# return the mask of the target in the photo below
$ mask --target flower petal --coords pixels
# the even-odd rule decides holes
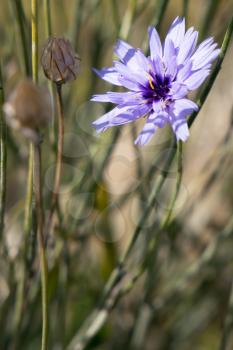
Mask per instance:
[[[120,59],[122,62],[126,64],[133,56],[135,52],[135,49],[126,42],[122,40],[118,40],[114,48],[114,50],[116,54]]]
[[[154,27],[149,27],[148,30],[149,39],[150,55],[152,59],[152,60],[156,58],[156,56],[158,56],[162,57],[162,47],[161,43],[160,38],[157,31]]]
[[[115,52],[122,62],[123,63],[129,67],[132,71],[141,71],[143,70],[148,71],[148,60],[140,49],[135,49],[129,45],[129,44],[122,40],[118,40],[118,41],[115,47]]]
[[[177,63],[179,64],[183,63],[189,58],[190,58],[194,51],[196,46],[198,37],[198,33],[197,31],[193,31],[193,28],[191,28],[186,32],[183,43],[181,41],[179,52],[177,58]]]
[[[180,116],[184,117],[192,112],[193,112],[193,110],[197,111],[199,108],[197,104],[192,101],[188,99],[183,98],[175,101],[173,107],[172,107],[174,115],[176,116]]]
[[[181,83],[175,81],[174,84],[173,82],[169,93],[172,99],[179,99],[184,97],[188,94],[188,90],[187,86]]]
[[[93,122],[92,123],[98,133],[105,131],[105,130],[111,126],[110,123],[111,119],[115,117],[117,115],[121,113],[125,113],[127,111],[128,107],[128,106],[121,107],[117,106],[109,112],[105,114],[104,115]]]
[[[151,108],[147,105],[143,104],[144,105],[127,106],[127,110],[123,113],[120,113],[112,118],[110,122],[110,126],[120,125],[128,123],[132,121],[134,121],[141,117],[145,116],[146,114],[150,112]]]
[[[203,42],[199,45],[196,51],[191,58],[191,60],[193,64],[193,70],[201,69],[202,68],[206,68],[207,65],[211,63],[216,59],[220,52],[220,49],[216,49],[218,43],[214,43],[212,38],[209,38]]]
[[[117,71],[119,74],[119,80],[122,84],[124,86],[130,89],[131,90],[137,91],[140,90],[140,85],[146,86],[148,82],[148,78],[146,74],[141,74],[141,72],[132,72],[132,71],[128,69],[128,67],[120,62],[115,62],[115,67]]]
[[[149,142],[153,135],[156,131],[158,128],[162,128],[167,122],[167,113],[163,112],[162,112],[159,114],[155,112],[156,113],[151,113],[147,119],[147,120],[142,130],[139,135],[135,141],[135,144],[137,144],[141,146],[144,145]]]
[[[179,47],[181,43],[184,39],[185,29],[185,19],[180,17],[176,17],[171,26],[165,39],[165,42],[170,39],[173,41],[174,45],[175,48]]]
[[[176,55],[176,51],[172,40],[170,39],[169,39],[165,41],[164,50],[164,56],[163,56],[166,67],[166,72],[173,80],[173,78],[176,74],[177,70]]]
[[[202,70],[202,69],[200,70],[195,72],[191,74],[189,78],[184,81],[184,83],[190,91],[196,89],[202,84],[209,74],[209,69],[207,70]]]
[[[152,122],[146,122],[142,130],[137,138],[134,143],[138,145],[142,146],[149,142],[155,132],[157,128],[157,126]]]
[[[122,105],[123,104],[127,103],[128,104],[133,104],[142,103],[143,101],[143,99],[140,93],[132,92],[108,92],[104,94],[93,95],[91,99],[91,101],[98,102],[108,102]]]
[[[122,86],[118,79],[119,78],[119,74],[114,67],[110,67],[112,68],[104,68],[100,70],[93,68],[94,72],[101,78],[106,81],[118,86]]]
[[[172,128],[176,136],[177,140],[185,141],[188,139],[189,135],[189,131],[187,123],[185,118],[175,118],[173,117],[170,123],[171,123]]]

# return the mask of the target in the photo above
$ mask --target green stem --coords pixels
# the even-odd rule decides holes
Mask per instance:
[[[188,8],[189,0],[183,0],[183,16],[186,20],[186,26],[187,24],[188,10]]]
[[[42,197],[41,174],[41,154],[40,145],[34,145],[34,168],[35,190],[36,209],[37,215],[37,229],[39,249],[40,265],[41,271],[42,311],[42,331],[41,346],[41,350],[47,350],[48,336],[48,284],[46,251],[44,237],[44,221],[43,212]],[[38,4],[37,0],[31,0],[31,25],[32,47],[32,75],[34,83],[38,83]]]
[[[182,141],[179,141],[177,145],[177,173],[175,189],[170,202],[169,206],[168,211],[161,224],[161,229],[163,229],[169,225],[172,217],[172,215],[177,198],[179,193],[182,177]]]
[[[163,17],[168,5],[169,1],[170,0],[160,0],[158,3],[154,12],[155,15],[154,16],[151,20],[151,24],[152,23],[155,28],[156,26],[157,31],[159,32]],[[148,42],[147,36],[144,41],[145,45],[145,50],[147,54],[148,55],[149,55]]]
[[[73,25],[71,29],[71,33],[72,41],[74,43],[74,47],[75,53],[78,49],[81,25],[83,17],[83,12],[82,8],[84,4],[84,0],[76,0],[75,3],[75,9],[74,14]]]
[[[47,350],[48,338],[48,271],[47,264],[45,243],[44,236],[44,221],[42,199],[41,171],[41,152],[40,145],[34,145],[34,160],[35,158],[34,167],[35,189],[35,197],[36,201],[38,233],[39,253],[40,258],[41,278],[42,300],[42,333],[41,350]]]
[[[45,33],[47,38],[51,36],[52,30],[51,20],[50,7],[50,0],[44,0],[44,10],[45,26]]]
[[[204,17],[202,21],[202,26],[199,32],[199,39],[201,42],[208,33],[210,26],[213,21],[215,15],[217,11],[219,4],[220,6],[220,1],[218,0],[209,0],[209,4],[207,6],[206,12]]]
[[[111,0],[111,4],[112,10],[113,19],[115,26],[115,30],[118,36],[119,29],[121,25],[121,20],[119,15],[119,11],[117,3],[117,0]]]
[[[24,21],[25,20],[25,16],[21,1],[22,0],[12,0],[13,3],[15,7],[16,17],[18,24],[21,42],[22,46],[24,61],[25,71],[26,75],[28,75],[29,76],[31,72],[30,65],[30,59],[28,47],[27,43],[27,39]]]
[[[224,325],[224,327],[221,340],[220,343],[219,350],[226,350],[231,331],[232,331],[233,323],[233,280],[232,282],[229,299],[228,307]]]
[[[34,82],[37,83],[38,81],[38,5],[37,0],[31,0],[31,37],[32,43],[31,41],[32,55],[32,77]]]
[[[6,197],[6,173],[7,157],[6,136],[6,125],[5,123],[3,114],[2,109],[4,102],[4,94],[2,77],[1,66],[0,67],[0,240],[3,234],[4,226],[5,205]]]
[[[57,92],[57,96],[58,118],[58,135],[57,154],[54,183],[52,196],[50,210],[48,217],[47,231],[50,232],[52,228],[52,224],[54,212],[58,203],[58,199],[60,188],[61,177],[62,165],[63,145],[64,131],[64,111],[62,97],[62,85],[58,84],[56,84]]]
[[[132,23],[134,17],[136,12],[137,2],[137,0],[129,0],[128,3],[128,10],[127,8],[124,18],[123,16],[122,24],[120,30],[119,36],[123,39],[126,40],[124,39],[128,38],[129,33]]]

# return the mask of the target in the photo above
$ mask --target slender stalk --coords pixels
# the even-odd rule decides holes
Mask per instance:
[[[84,2],[84,0],[76,0],[75,3],[75,8],[73,21],[73,25],[71,29],[71,35],[73,44],[74,42],[74,48],[76,52],[78,49],[79,40],[80,34],[80,30],[83,17],[83,13],[82,9]]]
[[[2,77],[1,66],[0,69],[0,240],[3,234],[4,226],[5,202],[6,202],[6,173],[7,157],[6,136],[6,126],[2,110],[2,107],[4,103],[4,94]]]
[[[160,29],[160,28],[164,14],[167,8],[169,1],[170,0],[159,0],[159,2],[157,3],[155,11],[153,13],[155,14],[153,18],[151,19],[151,23],[154,25],[159,33]],[[144,47],[147,54],[148,56],[149,54],[148,42],[147,37],[146,37],[144,41],[145,47]]]
[[[56,84],[57,92],[57,96],[58,118],[58,136],[57,155],[54,184],[52,197],[51,202],[50,210],[48,218],[48,233],[51,229],[51,227],[53,219],[54,212],[56,207],[58,203],[58,198],[60,187],[61,176],[62,166],[63,142],[64,134],[64,113],[62,97],[62,85],[58,84]]]
[[[177,173],[175,189],[173,194],[171,200],[168,210],[168,211],[161,224],[161,229],[163,229],[169,225],[172,217],[172,215],[177,198],[179,193],[182,177],[182,143],[180,140],[177,145]]]
[[[42,195],[41,172],[41,153],[40,144],[34,146],[34,168],[35,190],[35,195],[37,214],[38,235],[39,253],[40,258],[41,278],[42,300],[42,317],[43,321],[42,328],[42,335],[41,350],[47,350],[48,336],[48,271],[47,264],[45,243],[44,234],[44,220],[42,200]]]
[[[32,54],[32,77],[34,82],[37,83],[38,81],[38,5],[37,0],[31,0],[31,36],[32,44],[31,42]]]
[[[28,47],[27,42],[27,38],[26,33],[24,19],[25,21],[25,16],[22,5],[21,0],[12,0],[13,4],[14,4],[15,8],[16,17],[19,29],[20,37],[22,48],[24,60],[25,73],[29,76],[31,71],[30,66],[30,59]]]
[[[218,0],[209,0],[209,2],[207,6],[206,12],[202,21],[202,26],[199,33],[199,39],[201,42],[208,33],[210,26],[217,11],[219,4],[220,6],[220,1]]]
[[[44,235],[44,223],[42,199],[41,172],[41,154],[40,145],[34,145],[34,169],[35,191],[35,195],[37,218],[37,233],[38,237],[39,251],[41,274],[41,281],[42,315],[42,331],[41,346],[41,350],[47,350],[48,336],[48,329],[49,325],[48,318],[48,278],[46,253]],[[31,10],[32,50],[32,74],[33,80],[36,84],[38,81],[38,4],[37,0],[31,0]]]
[[[224,327],[220,343],[219,350],[226,350],[227,348],[228,341],[233,327],[233,280],[232,282],[229,299],[228,307],[224,325]]]
[[[22,317],[23,311],[25,286],[26,282],[27,257],[27,253],[29,238],[30,233],[32,228],[33,202],[33,155],[34,151],[32,142],[29,146],[28,161],[27,184],[26,198],[25,202],[24,217],[24,243],[22,251],[22,263],[20,273],[21,274],[17,288],[17,292],[15,308],[14,319],[14,329],[15,335],[14,344],[16,348],[18,345],[20,330],[20,324],[22,321]],[[28,67],[29,63],[26,59],[29,57],[28,52],[26,41],[25,30],[22,21],[22,6],[21,1],[15,0],[16,11],[18,15],[19,19],[19,26],[21,34],[22,42],[23,49],[25,58],[25,69],[29,75],[30,68]],[[32,26],[32,55],[33,65],[32,69],[33,75],[33,80],[36,81],[37,79],[37,74],[35,73],[36,65],[35,61],[36,61],[37,50],[36,37],[35,33],[36,19],[36,5],[33,0],[31,4],[32,16],[31,24]]]
[[[132,23],[134,17],[136,12],[137,2],[137,0],[129,0],[128,3],[128,8],[122,21],[122,23],[119,34],[122,39],[126,39],[128,37],[129,33]]]
[[[120,26],[121,26],[121,20],[119,15],[119,11],[117,3],[117,0],[112,0],[110,1],[111,3],[113,19],[115,26],[116,33],[118,34]]]
[[[50,9],[50,0],[44,0],[44,11],[45,25],[45,29],[46,37],[50,37],[52,32],[51,18]]]
[[[156,198],[164,183],[171,165],[176,153],[176,148],[172,147],[167,159],[165,162],[164,171],[157,177],[157,181],[152,189],[148,202],[135,230],[131,240],[127,248],[118,265],[113,271],[104,289],[100,303],[99,308],[93,311],[87,319],[83,326],[71,341],[67,349],[70,350],[84,350],[89,342],[101,328],[105,322],[112,307],[117,301],[122,283],[123,278],[126,274],[126,261],[129,257],[134,247],[138,237],[143,227],[155,204]],[[208,83],[201,95],[199,100],[200,110],[203,105],[214,82],[220,69],[222,61],[229,45],[233,29],[233,21],[231,21],[225,34],[219,59],[215,68],[211,75]],[[189,124],[191,126],[196,117],[199,112],[194,112],[190,118]]]
[[[186,18],[186,26],[187,24],[188,10],[189,0],[183,0],[183,17]]]

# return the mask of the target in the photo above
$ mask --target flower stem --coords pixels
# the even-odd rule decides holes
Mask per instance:
[[[35,195],[37,218],[37,229],[39,249],[40,264],[41,272],[42,314],[42,329],[41,350],[47,350],[48,336],[48,278],[46,253],[44,235],[44,222],[43,211],[42,198],[41,175],[41,152],[39,144],[34,144],[34,152],[31,152],[31,156],[34,157],[34,169]],[[37,0],[31,0],[31,19],[32,49],[32,75],[34,83],[38,83],[38,4]]]
[[[0,238],[2,237],[4,226],[5,203],[6,199],[6,169],[7,157],[6,138],[6,127],[3,115],[2,108],[4,101],[4,94],[2,77],[1,66],[0,68]]]
[[[62,85],[58,84],[56,84],[57,92],[57,96],[58,118],[58,136],[57,155],[54,184],[52,197],[51,201],[50,212],[48,218],[48,233],[51,229],[51,227],[53,219],[53,215],[56,207],[58,203],[58,198],[60,187],[61,176],[62,164],[63,142],[64,134],[64,112],[62,98]]]
[[[179,193],[182,177],[182,141],[178,141],[177,146],[177,171],[176,184],[174,192],[172,196],[171,201],[169,205],[168,211],[161,224],[161,229],[162,229],[168,226],[170,223],[175,204]]]
[[[220,4],[220,1],[218,0],[211,0],[208,5],[206,9],[206,12],[202,21],[202,25],[199,34],[199,39],[201,42],[208,33],[210,26],[213,21],[215,15],[217,11]]]
[[[25,73],[29,76],[31,72],[30,67],[30,58],[28,50],[27,39],[25,27],[24,23],[25,15],[23,10],[22,3],[20,0],[12,0],[13,3],[15,7],[16,17],[18,24],[21,41],[22,48],[24,61]]]
[[[128,8],[122,21],[122,24],[120,30],[119,36],[123,39],[126,40],[124,39],[128,38],[129,33],[132,23],[134,17],[136,12],[137,2],[137,0],[129,0],[128,3]]]
[[[50,0],[44,0],[44,11],[45,25],[45,29],[46,37],[50,37],[52,32],[51,18],[50,9]]]
[[[34,146],[34,168],[35,190],[35,196],[37,212],[37,225],[38,225],[37,229],[38,235],[39,250],[41,273],[41,278],[42,300],[42,317],[43,321],[42,330],[42,335],[41,350],[47,350],[48,336],[48,272],[46,254],[44,235],[44,220],[42,200],[41,170],[41,153],[40,144]]]
[[[182,9],[183,13],[183,16],[186,20],[186,24],[187,26],[187,22],[188,10],[189,0],[183,0],[183,11]]]

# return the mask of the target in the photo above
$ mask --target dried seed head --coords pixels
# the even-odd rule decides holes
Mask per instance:
[[[38,138],[38,129],[46,126],[50,120],[52,112],[51,100],[48,91],[35,85],[31,80],[27,79],[21,81],[9,97],[3,108],[6,115],[6,120],[9,125],[14,128],[19,129],[28,137],[33,141],[37,142]]]
[[[47,41],[44,48],[41,59],[41,63],[45,74],[47,78],[58,84],[62,84],[76,79],[79,69],[80,58],[74,51],[69,40],[62,38],[51,37]]]

